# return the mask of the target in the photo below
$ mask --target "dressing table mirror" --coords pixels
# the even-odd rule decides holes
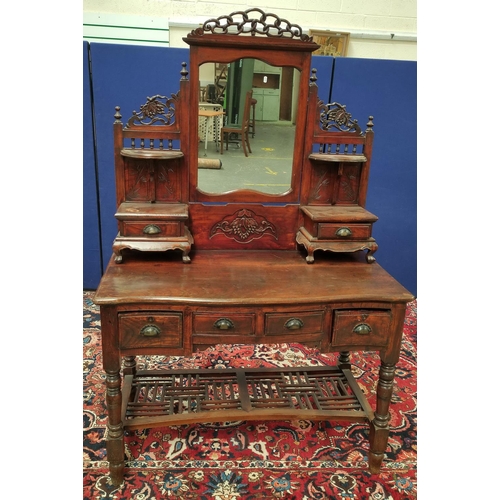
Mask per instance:
[[[290,191],[296,129],[297,102],[300,73],[296,68],[270,65],[259,59],[244,58],[228,62],[204,63],[200,65],[199,108],[200,112],[199,131],[199,157],[215,162],[215,168],[198,168],[198,189],[203,192],[217,194],[243,189],[249,189],[269,194],[280,195]],[[236,131],[247,125],[251,150],[248,154],[240,133],[222,133],[223,125]],[[221,114],[214,117],[202,115],[207,110],[220,110]],[[249,109],[245,111],[246,98],[251,91]]]
[[[379,473],[389,434],[389,405],[400,348],[406,304],[415,298],[374,261],[377,246],[370,233],[377,217],[365,209],[373,138],[373,118],[369,117],[364,131],[341,103],[326,104],[318,99],[315,70],[311,68],[311,53],[319,47],[295,24],[255,8],[209,20],[184,38],[190,48],[190,66],[182,66],[179,93],[170,96],[149,96],[139,112],[123,122],[117,106],[114,127],[118,234],[113,247],[114,253],[93,300],[100,306],[108,420],[107,453],[112,484],[121,484],[125,468],[124,430],[218,421],[301,419],[367,422],[370,431],[367,461],[371,473]],[[143,371],[137,368],[136,355],[188,356],[198,350],[224,343],[266,344],[296,342],[328,352],[340,352],[337,365],[289,370],[281,368],[176,371],[170,370]],[[223,183],[237,152],[240,169],[273,169],[270,163],[259,166],[259,140],[267,140],[266,125],[290,132],[290,150],[284,185],[267,190],[239,174],[240,184]],[[234,144],[223,145],[223,129],[240,125],[241,106],[249,92],[257,102],[265,97],[258,90],[279,90],[290,104],[279,105],[277,119],[265,120],[262,110],[248,134],[247,155]],[[371,408],[351,372],[349,352],[355,350],[378,351],[381,362],[376,407]],[[223,166],[213,172],[220,179],[211,184],[199,161],[208,150]],[[216,93],[223,74],[230,79],[224,97]],[[202,117],[214,119],[200,135]],[[232,65],[242,69],[238,78],[231,70]],[[215,126],[216,115],[224,122]],[[205,78],[213,73],[213,83]]]

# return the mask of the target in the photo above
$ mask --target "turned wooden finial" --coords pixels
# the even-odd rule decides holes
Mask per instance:
[[[182,69],[180,73],[182,78],[180,79],[183,80],[187,80],[188,70],[187,72],[186,66],[187,68],[187,64],[186,62],[182,62]]]
[[[312,74],[310,78],[310,85],[315,85],[316,87],[317,76],[316,78],[317,69],[313,68],[312,67],[311,73],[312,71]]]
[[[373,116],[369,116],[369,120],[367,124],[367,132],[373,132]]]
[[[120,107],[116,105],[115,110],[116,111],[114,115],[115,121],[115,123],[121,123],[122,114],[121,116],[120,111]]]

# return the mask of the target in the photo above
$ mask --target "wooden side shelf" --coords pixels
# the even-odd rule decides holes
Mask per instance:
[[[250,420],[308,419],[314,420],[371,421],[375,415],[349,369],[344,369],[337,366],[323,367],[231,369],[219,370],[208,369],[200,370],[161,370],[139,371],[134,375],[124,376],[122,418],[126,429],[138,429],[164,425],[178,425],[199,422]]]
[[[337,154],[317,153],[313,153],[308,156],[309,160],[328,162],[338,162],[336,163],[345,162],[354,162],[352,163],[366,162],[367,160],[366,156],[362,155],[346,154]]]
[[[336,205],[330,206],[310,205],[300,207],[301,211],[314,222],[343,222],[347,221],[352,222],[361,222],[372,223],[377,221],[378,217],[360,206]]]
[[[143,148],[133,149],[125,148],[120,151],[122,156],[127,157],[139,159],[148,159],[167,160],[171,160],[180,158],[184,157],[184,152],[177,150],[171,150],[147,149]]]

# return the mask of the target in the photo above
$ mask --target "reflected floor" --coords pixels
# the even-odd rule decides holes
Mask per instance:
[[[199,142],[199,158],[216,159],[222,161],[222,167],[218,169],[198,168],[198,185],[201,190],[211,193],[220,193],[240,189],[251,189],[270,194],[285,193],[290,187],[295,127],[289,122],[256,122],[255,138],[250,136],[250,144],[252,151],[246,158],[240,141],[229,142],[229,150],[224,143],[224,153],[220,155],[220,146],[213,141],[209,141],[205,151],[205,142]]]

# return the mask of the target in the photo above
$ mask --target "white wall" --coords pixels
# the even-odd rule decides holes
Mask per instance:
[[[170,47],[188,47],[181,38],[207,19],[227,15],[234,11],[246,10],[253,7],[257,7],[266,12],[275,14],[291,23],[300,25],[304,30],[315,29],[344,31],[351,33],[347,57],[404,60],[417,60],[417,0],[266,0],[265,4],[254,1],[239,3],[226,0],[119,0],[83,0],[83,12],[141,15],[153,18],[168,18],[170,27]]]

